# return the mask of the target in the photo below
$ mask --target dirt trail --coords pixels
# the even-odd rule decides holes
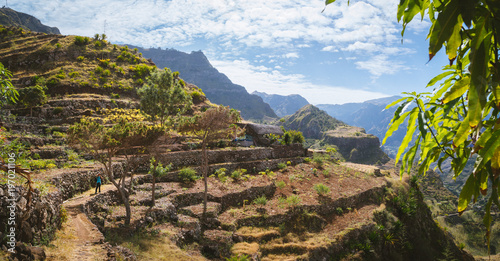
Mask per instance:
[[[104,236],[92,222],[91,222],[83,211],[83,205],[89,200],[95,196],[94,189],[92,189],[76,197],[70,199],[64,202],[63,205],[66,209],[68,213],[68,218],[67,225],[70,231],[74,233],[74,237],[69,241],[73,242],[65,242],[73,245],[70,253],[66,253],[70,260],[77,260],[81,261],[86,260],[107,260],[107,251],[103,248]],[[112,184],[110,184],[101,186],[101,193],[115,188]]]

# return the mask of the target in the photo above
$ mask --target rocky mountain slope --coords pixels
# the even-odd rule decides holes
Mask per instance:
[[[318,108],[327,112],[331,116],[344,122],[350,125],[360,127],[365,129],[367,133],[375,135],[381,140],[384,138],[388,125],[393,116],[396,106],[385,110],[385,107],[391,102],[401,97],[397,96],[393,96],[391,97],[383,98],[366,101],[362,103],[348,103],[339,105],[323,104],[316,105]],[[406,130],[405,128],[401,128],[394,133],[390,138],[388,138],[383,148],[389,155],[394,157],[398,147],[404,137]]]
[[[375,136],[370,134],[366,134],[364,129],[357,127],[350,126],[330,116],[325,112],[312,105],[307,105],[292,115],[284,117],[279,123],[287,129],[297,130],[301,131],[306,139],[315,139],[317,143],[335,145],[338,150],[346,160],[354,162],[371,164],[380,163],[384,163],[389,160],[388,156],[380,149],[380,140]]]
[[[160,68],[168,67],[173,71],[179,71],[185,81],[199,86],[203,91],[209,100],[216,104],[220,104],[234,108],[240,111],[243,118],[247,119],[260,120],[277,117],[273,109],[258,96],[249,94],[243,86],[232,83],[230,79],[212,66],[206,56],[201,51],[186,53],[172,49],[163,50],[154,48],[146,49],[133,46],[129,46],[132,48],[137,48],[145,57],[149,58]]]
[[[18,12],[14,10],[7,7],[0,8],[0,25],[7,26],[15,26],[23,28],[31,31],[44,33],[51,34],[60,34],[60,30],[56,27],[52,27],[44,25],[40,22],[40,20],[28,14]]]
[[[260,96],[264,101],[269,104],[274,111],[278,117],[283,117],[287,115],[291,115],[293,114],[306,105],[310,104],[305,98],[297,94],[287,95],[288,96],[273,94],[269,94],[262,92],[255,91],[251,94]]]

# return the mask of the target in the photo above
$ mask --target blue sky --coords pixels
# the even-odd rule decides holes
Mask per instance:
[[[349,6],[346,0],[340,0],[324,9],[324,1],[318,0],[303,1],[295,0],[255,0],[251,1],[231,0],[166,0],[144,1],[120,0],[41,0],[37,1],[25,0],[7,3],[10,8],[33,15],[47,25],[58,27],[63,35],[92,35],[105,32],[111,42],[121,44],[125,43],[146,47],[174,48],[186,52],[202,50],[215,68],[224,73],[235,83],[242,85],[250,92],[256,90],[272,94],[300,94],[313,104],[340,104],[348,102],[357,102],[399,94],[405,91],[424,91],[427,83],[448,62],[442,51],[429,64],[426,37],[430,25],[429,21],[415,21],[410,24],[401,43],[401,33],[402,25],[397,23],[396,14],[398,0],[351,0]]]

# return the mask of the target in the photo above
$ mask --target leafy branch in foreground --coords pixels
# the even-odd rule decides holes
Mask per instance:
[[[473,198],[475,202],[480,195],[487,196],[487,190],[491,191],[485,210],[483,222],[487,229],[488,246],[490,245],[491,209],[493,203],[500,208],[498,189],[500,172],[500,74],[499,51],[500,29],[500,1],[486,0],[401,0],[398,7],[397,16],[398,21],[403,23],[402,36],[407,25],[419,14],[422,20],[427,13],[432,25],[428,33],[430,61],[444,45],[450,64],[444,67],[444,72],[432,79],[426,87],[434,87],[433,93],[404,93],[408,96],[389,104],[386,108],[399,104],[383,142],[408,119],[407,131],[396,157],[396,163],[402,158],[400,173],[409,172],[418,154],[419,173],[424,175],[432,163],[437,162],[437,167],[441,169],[444,160],[451,158],[451,166],[456,179],[463,171],[467,160],[476,158],[473,173],[462,173],[469,176],[459,196],[458,212],[463,213]],[[418,127],[418,132],[414,145],[409,145]],[[404,111],[411,104],[417,105],[409,111]],[[326,0],[327,6],[336,0]]]

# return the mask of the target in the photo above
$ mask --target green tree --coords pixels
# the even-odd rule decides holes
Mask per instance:
[[[37,86],[32,86],[23,88],[19,90],[19,96],[20,94],[19,100],[26,108],[30,108],[30,116],[32,116],[32,109],[37,106],[44,105],[47,101],[47,96],[44,92],[48,89],[44,86],[36,85]]]
[[[147,125],[143,122],[131,121],[125,116],[116,116],[105,120],[101,123],[102,119],[86,118],[82,118],[80,122],[76,123],[69,128],[68,133],[68,142],[76,148],[93,155],[93,158],[103,164],[105,174],[118,191],[126,210],[126,214],[125,225],[130,225],[131,211],[129,198],[132,188],[132,180],[130,180],[126,186],[127,171],[123,171],[119,176],[114,171],[113,162],[115,161],[114,157],[120,152],[126,153],[134,147],[141,146],[146,146],[156,140],[163,133],[163,129]]]
[[[170,170],[172,165],[170,164],[166,166],[164,166],[153,157],[150,160],[150,167],[149,172],[152,176],[152,201],[151,206],[155,207],[155,191],[156,179],[165,176]]]
[[[191,98],[185,91],[182,83],[178,77],[178,72],[172,73],[167,67],[163,70],[156,70],[151,73],[143,87],[138,90],[138,93],[141,98],[140,105],[141,103],[141,109],[146,113],[150,115],[153,121],[159,120],[162,127],[168,116],[179,112],[181,113],[190,108],[191,102],[192,104]]]
[[[5,104],[9,102],[14,103],[17,101],[19,95],[17,91],[12,84],[11,79],[12,75],[11,72],[0,63],[0,108],[4,106]]]
[[[204,199],[203,216],[205,217],[207,206],[207,201],[208,185],[207,181],[208,173],[208,164],[207,145],[212,142],[215,142],[221,139],[231,137],[231,134],[236,133],[238,129],[235,124],[240,120],[239,112],[228,107],[219,106],[217,107],[213,107],[202,113],[193,117],[184,119],[186,120],[180,124],[178,131],[189,134],[201,140],[202,158],[202,173],[204,180],[204,184],[205,188],[204,193]]]
[[[493,203],[500,207],[498,190],[500,171],[500,65],[499,61],[500,31],[500,1],[486,0],[401,0],[397,12],[397,18],[403,25],[402,36],[407,25],[417,16],[423,17],[427,13],[432,24],[429,31],[429,60],[433,58],[438,51],[444,47],[450,63],[444,67],[444,72],[432,79],[427,86],[433,88],[432,92],[417,93],[413,92],[386,107],[399,105],[391,122],[383,142],[407,119],[408,123],[406,135],[396,155],[396,164],[402,158],[401,174],[409,171],[417,159],[419,173],[423,175],[434,161],[440,169],[445,159],[451,159],[451,166],[455,176],[468,175],[467,180],[460,193],[457,212],[462,213],[472,200],[476,201],[481,195],[488,196],[483,222],[487,229],[488,246],[492,218],[490,212]],[[470,159],[475,160],[474,170],[470,173],[462,173],[466,163]],[[402,109],[411,103],[417,106],[407,112]],[[409,145],[413,137],[417,137],[413,145]],[[335,1],[327,0],[327,5]]]

